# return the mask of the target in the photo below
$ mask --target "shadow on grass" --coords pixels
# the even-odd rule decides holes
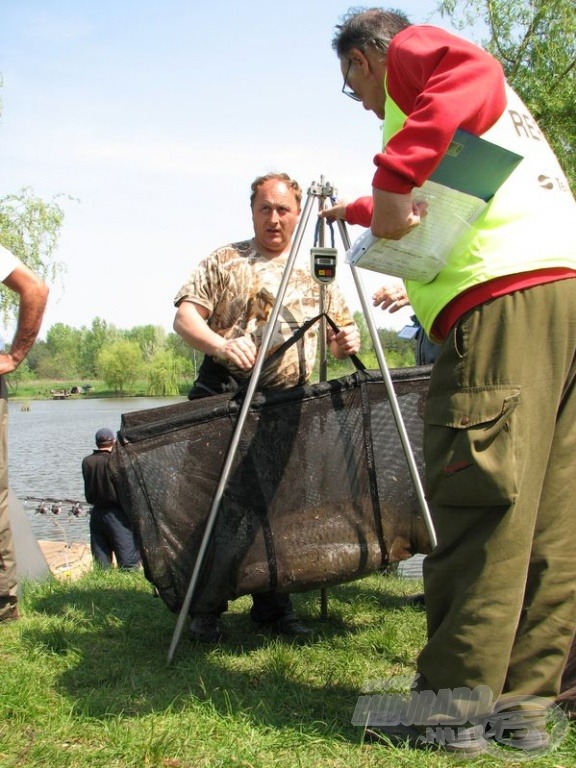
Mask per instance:
[[[386,592],[386,579],[377,595],[362,581],[328,588],[328,618],[320,619],[318,591],[293,596],[299,615],[315,630],[313,640],[298,646],[263,635],[248,617],[249,597],[234,601],[231,612],[224,616],[226,640],[218,646],[191,644],[184,631],[172,665],[167,666],[167,655],[177,619],[156,596],[141,574],[92,574],[73,584],[51,583],[48,589],[33,591],[28,600],[30,620],[22,628],[22,643],[59,657],[58,693],[69,698],[74,712],[90,717],[137,717],[156,712],[176,712],[192,716],[206,707],[222,717],[238,715],[265,727],[291,727],[316,732],[319,721],[340,738],[358,741],[358,730],[349,724],[358,696],[363,672],[349,668],[352,656],[362,656],[354,647],[355,637],[364,631],[349,618],[354,618],[357,605],[387,611],[411,610],[405,596]]]

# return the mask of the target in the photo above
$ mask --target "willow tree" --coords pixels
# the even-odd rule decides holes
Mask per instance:
[[[439,7],[442,14],[449,16],[455,27],[480,44],[500,61],[510,84],[526,104],[551,144],[569,180],[572,190],[576,192],[576,12],[573,0],[442,0]]]
[[[132,389],[137,381],[146,372],[142,352],[137,342],[125,339],[121,339],[101,349],[98,355],[97,364],[97,373],[113,391],[121,395]]]
[[[63,270],[62,264],[53,259],[64,216],[64,212],[55,198],[47,202],[36,196],[28,186],[15,193],[0,196],[0,244],[8,249],[32,270],[47,282],[53,282]],[[18,311],[19,297],[0,283],[0,319],[5,322],[16,317]],[[2,102],[0,98],[0,117],[2,114]],[[0,74],[0,89],[2,86],[2,78]]]
[[[184,361],[178,357],[170,350],[166,349],[162,349],[155,352],[153,356],[147,361],[146,369],[147,385],[147,394],[154,397],[171,396],[178,396],[180,393],[180,385],[184,368]]]
[[[45,201],[35,195],[30,188],[22,188],[20,191],[0,197],[0,244],[9,250],[33,271],[49,283],[54,282],[63,269],[63,265],[55,260],[54,256],[64,216],[64,212],[54,197],[51,201]],[[16,317],[19,301],[18,295],[0,284],[0,315],[4,321]]]

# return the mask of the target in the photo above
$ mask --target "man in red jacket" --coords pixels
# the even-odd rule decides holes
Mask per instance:
[[[576,205],[563,171],[529,111],[506,82],[500,64],[481,48],[437,27],[412,25],[402,13],[374,9],[350,12],[338,28],[333,43],[344,80],[343,91],[383,121],[383,148],[376,156],[372,196],[326,210],[324,216],[370,227],[375,237],[400,240],[435,215],[418,201],[417,190],[434,172],[460,128],[524,158],[451,251],[444,267],[430,283],[406,280],[407,296],[426,333],[443,344],[431,376],[425,419],[426,488],[439,544],[423,563],[428,639],[419,657],[413,693],[427,712],[409,725],[381,718],[373,732],[386,740],[404,740],[414,746],[442,746],[457,753],[473,755],[505,745],[538,754],[551,746],[545,724],[558,692],[576,616],[576,562],[566,547],[576,523],[576,300],[576,244],[568,225],[576,213]]]

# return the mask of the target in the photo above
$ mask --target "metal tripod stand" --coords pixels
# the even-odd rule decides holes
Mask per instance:
[[[168,653],[168,664],[171,663],[182,633],[217,518],[221,502],[233,465],[244,426],[257,386],[273,333],[299,251],[314,201],[318,199],[320,210],[327,199],[334,200],[337,195],[332,185],[324,182],[321,176],[321,183],[313,182],[308,190],[304,208],[297,227],[275,301],[271,311],[239,414],[232,435],[219,481],[209,513],[193,571],[178,618]],[[436,536],[416,463],[386,360],[357,267],[351,266],[352,274],[386,388],[392,411],[402,444],[432,547],[436,547]],[[344,222],[339,221],[339,230],[345,250],[350,249],[350,242]],[[321,361],[325,358],[325,347],[320,347]],[[321,339],[326,339],[324,326],[319,334]],[[323,311],[323,293],[321,289],[321,311]]]

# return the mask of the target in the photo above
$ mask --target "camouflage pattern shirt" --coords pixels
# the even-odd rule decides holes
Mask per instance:
[[[267,258],[259,254],[253,240],[229,244],[216,250],[201,262],[175,297],[175,306],[187,300],[203,307],[209,311],[208,324],[212,330],[227,339],[249,334],[258,349],[261,344],[265,328],[287,263],[288,255]],[[310,276],[309,266],[295,263],[268,351],[269,356],[306,321],[320,312],[320,287]],[[304,383],[310,378],[316,357],[319,323],[308,330],[301,341],[289,348],[271,369],[262,369],[259,385],[268,388],[285,388]],[[353,325],[354,320],[341,293],[333,283],[326,286],[325,310],[338,327]],[[249,376],[231,364],[228,369],[236,376]],[[214,358],[217,363],[223,364],[221,360]]]

